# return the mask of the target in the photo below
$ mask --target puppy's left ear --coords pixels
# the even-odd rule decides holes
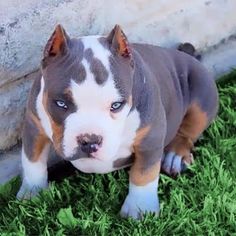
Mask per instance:
[[[129,44],[126,36],[119,25],[115,25],[115,26],[108,36],[107,39],[110,45],[111,45],[111,49],[116,53],[126,58],[130,58],[131,56],[131,51],[130,46]]]
[[[59,24],[60,25],[57,25],[53,33],[49,39],[44,49],[43,58],[43,62],[47,61],[47,59],[57,57],[55,56],[63,55],[66,51],[68,47],[69,37],[66,33],[63,27]]]

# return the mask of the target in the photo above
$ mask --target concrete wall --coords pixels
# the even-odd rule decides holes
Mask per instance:
[[[70,35],[75,37],[80,35],[99,34],[103,34],[108,33],[115,24],[119,23],[122,27],[131,41],[140,42],[145,42],[170,47],[176,46],[179,42],[188,41],[193,43],[199,50],[207,51],[210,47],[211,57],[205,57],[204,60],[209,69],[219,74],[220,73],[228,70],[228,64],[234,66],[236,62],[231,59],[235,54],[235,48],[228,47],[231,57],[229,57],[220,51],[218,55],[224,56],[224,61],[229,64],[222,63],[221,59],[216,60],[213,52],[231,36],[230,39],[235,46],[235,41],[232,35],[236,34],[236,0],[151,0],[147,1],[143,0],[135,0],[129,1],[121,0],[117,1],[113,0],[56,0],[52,1],[46,0],[9,0],[0,2],[0,106],[0,150],[8,148],[15,144],[20,137],[20,133],[26,98],[32,81],[36,75],[31,73],[38,69],[42,53],[43,47],[57,23],[61,23]],[[219,45],[216,49],[213,45]]]

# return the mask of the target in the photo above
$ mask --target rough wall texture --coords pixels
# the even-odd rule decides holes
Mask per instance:
[[[27,100],[27,95],[30,89],[32,83],[36,76],[39,76],[39,72],[34,72],[17,80],[13,83],[6,84],[6,85],[0,88],[0,102],[1,100],[0,107],[0,149],[7,149],[16,144],[20,137],[24,116],[26,100]]]
[[[179,42],[188,41],[192,42],[197,48],[203,51],[236,33],[236,23],[235,18],[236,0],[230,0],[151,0],[147,1],[143,0],[134,0],[130,1],[100,0],[95,1],[89,0],[57,0],[53,1],[43,0],[11,0],[7,1],[0,1],[0,97],[1,101],[0,108],[0,150],[7,148],[15,144],[19,136],[26,99],[29,88],[33,78],[24,76],[38,69],[43,47],[56,24],[61,22],[71,36],[75,36],[93,34],[106,34],[117,23],[121,24],[131,41],[151,43],[169,47],[174,46]],[[208,62],[209,68],[214,71],[214,64]]]

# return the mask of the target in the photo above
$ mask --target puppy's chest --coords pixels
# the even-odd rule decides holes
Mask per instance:
[[[117,152],[115,156],[113,157],[106,157],[102,160],[100,160],[93,158],[82,158],[71,162],[78,169],[83,172],[88,173],[108,173],[118,169],[124,168],[131,165],[133,160],[132,159],[131,155],[133,151],[133,143],[136,136],[136,132],[140,125],[140,119],[139,114],[135,109],[127,118],[121,137],[121,142]]]

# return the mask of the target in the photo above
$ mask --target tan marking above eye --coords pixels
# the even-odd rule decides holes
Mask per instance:
[[[64,94],[69,98],[72,100],[73,100],[73,97],[72,92],[70,88],[66,88],[64,91]]]

